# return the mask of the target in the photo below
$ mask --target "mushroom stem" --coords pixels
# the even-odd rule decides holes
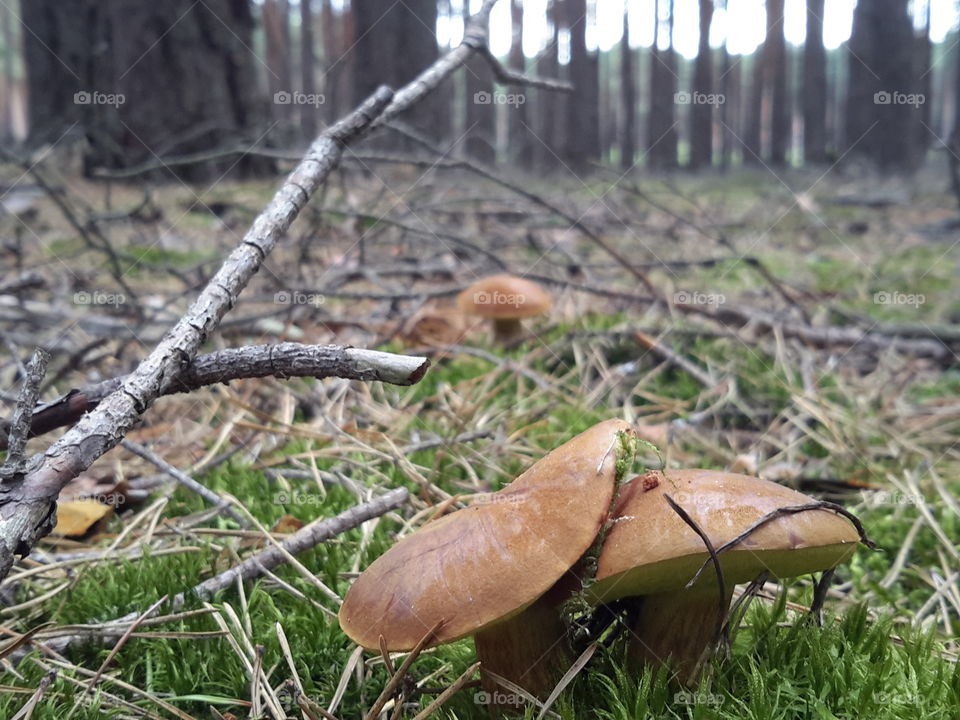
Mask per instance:
[[[514,318],[496,318],[492,320],[493,326],[493,333],[495,341],[502,343],[507,343],[522,336],[523,332],[521,320]]]
[[[501,710],[513,708],[522,711],[524,703],[496,682],[488,673],[492,672],[514,683],[540,699],[545,699],[553,689],[565,670],[573,661],[566,640],[566,628],[556,605],[542,596],[518,614],[475,634],[474,639],[478,659],[481,663],[481,685],[488,694],[492,705]],[[494,702],[501,697],[507,702]]]
[[[630,645],[631,661],[656,666],[670,663],[680,681],[688,686],[696,682],[705,652],[712,651],[717,638],[719,607],[719,592],[715,583],[702,588],[650,595],[642,598]],[[734,588],[731,584],[725,591],[724,608],[729,608]]]

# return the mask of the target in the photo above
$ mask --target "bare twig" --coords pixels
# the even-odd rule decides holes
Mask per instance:
[[[334,377],[367,381],[380,381],[400,385],[413,385],[422,378],[430,364],[430,359],[333,345],[305,345],[297,343],[280,343],[224,350],[201,355],[186,367],[176,381],[167,383],[161,390],[161,395],[189,392],[206,386],[235,380],[273,376],[278,378],[305,377],[319,378]],[[31,437],[74,423],[100,403],[103,399],[123,386],[129,375],[111,379],[79,391],[74,391],[35,410],[30,429]],[[5,421],[0,421],[0,435],[10,425]],[[0,450],[5,448],[4,439],[0,436]]]
[[[433,640],[443,624],[443,620],[440,620],[427,632],[410,652],[390,679],[373,705],[365,716],[365,720],[375,720],[405,677],[410,667],[420,654]]]
[[[728,603],[726,595],[726,584],[718,554],[709,537],[679,504],[675,502],[669,494],[664,494],[663,497],[678,516],[700,537],[710,556],[703,566],[712,563],[716,571],[719,595],[718,612],[713,646],[715,647],[721,638],[728,611]],[[686,586],[691,586],[693,581]]]
[[[41,385],[50,356],[45,351],[37,349],[27,367],[13,416],[10,423],[7,438],[8,453],[5,462],[0,468],[0,482],[22,474],[25,470],[25,461],[24,456],[34,408],[38,399]]]
[[[868,538],[861,522],[854,514],[837,504],[825,501],[817,501],[803,505],[780,507],[766,514],[737,536],[720,546],[716,551],[717,555],[733,548],[761,527],[774,520],[787,515],[816,510],[831,510],[849,519],[858,532],[861,543],[872,549],[876,549],[876,545]],[[708,558],[687,584],[688,588],[692,586],[710,563]]]
[[[228,500],[221,497],[216,493],[170,464],[154,453],[150,449],[139,444],[126,439],[120,442],[122,447],[152,464],[175,479],[182,485],[216,507],[239,523],[240,527],[245,528],[249,526],[246,520],[232,509]]]

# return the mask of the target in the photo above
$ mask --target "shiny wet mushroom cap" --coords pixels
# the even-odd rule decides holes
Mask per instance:
[[[759,478],[719,471],[692,469],[651,472],[630,481],[621,492],[598,564],[597,581],[590,589],[595,601],[607,603],[617,599],[642,597],[634,650],[647,662],[660,663],[672,656],[684,675],[708,646],[715,626],[720,597],[715,568],[707,568],[689,590],[685,586],[710,557],[701,538],[663,498],[668,494],[708,537],[716,550],[742,534],[767,515],[781,508],[810,505],[813,499],[798,492]],[[778,579],[830,569],[850,558],[861,536],[850,520],[828,509],[813,509],[772,518],[719,556],[724,577],[727,606],[735,584],[750,581],[765,570]]]
[[[341,627],[350,638],[365,648],[378,649],[381,635],[390,651],[410,650],[438,621],[444,621],[431,644],[437,645],[475,634],[479,658],[486,669],[510,676],[514,667],[526,674],[542,653],[535,633],[501,632],[505,623],[536,601],[564,575],[592,545],[607,516],[613,498],[618,464],[630,425],[620,420],[609,420],[592,427],[546,455],[506,487],[479,502],[430,523],[398,542],[365,570],[348,591],[339,614]]]

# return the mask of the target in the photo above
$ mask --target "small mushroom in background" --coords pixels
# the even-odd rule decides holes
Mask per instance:
[[[759,478],[719,471],[691,469],[651,472],[630,481],[621,491],[598,563],[597,580],[589,589],[593,602],[606,603],[626,598],[639,598],[639,610],[631,642],[631,658],[657,666],[670,661],[682,682],[694,682],[702,659],[716,637],[720,600],[719,585],[714,567],[708,567],[689,590],[686,586],[709,557],[703,541],[664,499],[666,493],[683,509],[717,549],[745,532],[756,522],[779,508],[810,504],[813,499],[798,492]],[[850,520],[827,509],[814,509],[773,518],[719,556],[725,584],[724,607],[729,608],[734,585],[750,581],[765,571],[780,579],[831,569],[850,558],[861,536]]]
[[[453,308],[433,308],[420,311],[406,322],[400,334],[406,343],[416,345],[438,346],[453,345],[460,343],[466,331],[463,315],[457,310]]]
[[[500,274],[481,279],[464,290],[457,296],[457,304],[461,311],[467,314],[480,316],[492,320],[494,339],[499,343],[506,343],[523,335],[521,320],[548,312],[551,306],[550,296],[535,282],[507,274]]]
[[[610,419],[589,429],[547,454],[506,487],[479,502],[430,523],[400,541],[365,569],[347,592],[339,614],[340,626],[351,639],[367,649],[378,650],[381,636],[390,652],[411,650],[439,620],[443,622],[430,644],[440,645],[473,635],[484,687],[496,696],[505,693],[488,673],[495,673],[544,698],[572,661],[564,644],[565,628],[556,604],[580,588],[580,579],[572,569],[594,544],[609,514],[619,476],[625,473],[622,457],[632,450],[630,424]]]

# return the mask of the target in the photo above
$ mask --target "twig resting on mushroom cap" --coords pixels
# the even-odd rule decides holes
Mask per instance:
[[[713,563],[716,572],[719,591],[718,598],[718,610],[716,631],[714,641],[718,642],[722,634],[724,624],[727,617],[728,606],[726,600],[726,583],[718,555],[709,537],[681,506],[677,504],[670,495],[665,493],[663,497],[674,511],[701,539],[710,556],[706,564]],[[691,580],[687,587],[693,585]]]
[[[826,501],[816,501],[809,504],[783,507],[773,510],[764,516],[736,537],[728,541],[716,549],[716,555],[729,550],[740,543],[761,527],[780,517],[813,510],[832,510],[850,520],[860,535],[860,542],[871,549],[877,549],[876,544],[868,538],[861,522],[854,514],[837,504]],[[712,558],[704,562],[686,586],[692,587],[706,568],[713,561]]]

